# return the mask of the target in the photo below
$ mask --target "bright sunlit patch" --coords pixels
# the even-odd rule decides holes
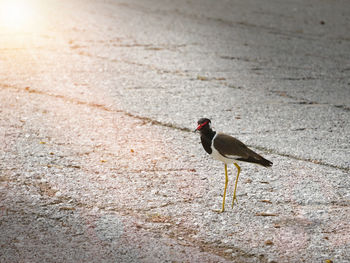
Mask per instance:
[[[20,30],[28,28],[31,25],[34,18],[34,8],[31,1],[27,0],[0,0],[0,26],[4,27],[10,30]]]

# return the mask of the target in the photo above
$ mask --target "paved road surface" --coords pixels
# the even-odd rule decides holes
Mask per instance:
[[[11,28],[0,22],[0,170],[1,224],[0,250],[1,262],[310,262],[348,262],[350,258],[349,189],[350,147],[350,4],[346,1],[208,1],[160,1],[156,0],[106,1],[51,1],[30,1],[34,17],[19,28]],[[275,163],[271,170],[243,163],[238,192],[238,205],[221,214],[212,211],[220,207],[224,182],[223,165],[210,159],[200,147],[198,135],[191,132],[195,127],[198,118],[210,117],[216,129],[234,135]],[[232,166],[227,200],[232,198],[234,170]]]

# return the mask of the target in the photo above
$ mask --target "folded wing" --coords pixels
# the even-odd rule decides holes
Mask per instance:
[[[237,139],[229,135],[219,133],[215,138],[214,142],[214,146],[219,152],[219,153],[227,158],[231,158],[239,161],[243,161],[252,163],[256,163],[266,167],[272,166],[272,162],[269,161],[253,151],[247,147],[244,143]]]

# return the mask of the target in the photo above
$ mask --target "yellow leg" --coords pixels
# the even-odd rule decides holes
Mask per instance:
[[[232,204],[232,208],[233,208],[235,200],[236,200],[237,203],[236,192],[237,187],[240,171],[241,170],[240,166],[236,163],[233,164],[236,166],[237,170],[237,174],[235,184],[233,199]]]
[[[223,197],[222,209],[221,212],[224,212],[225,201],[226,193],[228,182],[227,168],[227,164],[225,164],[225,185]]]

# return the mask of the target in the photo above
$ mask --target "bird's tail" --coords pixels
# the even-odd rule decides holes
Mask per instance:
[[[258,161],[260,162],[256,162],[259,164],[265,167],[270,167],[274,164],[272,162],[262,157],[260,158],[262,159]]]
[[[274,164],[272,162],[266,159],[260,155],[251,150],[250,149],[249,157],[247,158],[243,158],[243,157],[236,160],[242,160],[242,161],[254,163],[259,164],[265,167],[270,167]]]

